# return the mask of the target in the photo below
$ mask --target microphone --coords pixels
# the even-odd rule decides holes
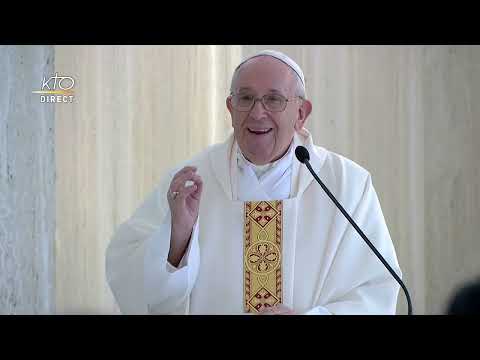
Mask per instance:
[[[387,269],[390,273],[400,285],[405,293],[407,301],[408,307],[408,315],[412,315],[412,308],[410,296],[408,291],[404,283],[374,246],[363,232],[345,210],[329,190],[323,183],[314,171],[311,166],[309,162],[310,158],[308,150],[302,146],[297,146],[295,150],[295,154],[297,158],[301,163],[305,164],[308,169],[312,175],[320,185],[337,207],[347,219],[366,243],[379,259]]]

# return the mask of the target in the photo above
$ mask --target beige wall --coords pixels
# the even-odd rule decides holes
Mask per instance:
[[[240,58],[240,47],[190,46],[161,46],[157,47],[129,46],[112,47],[102,46],[56,46],[56,71],[76,78],[75,103],[57,106],[56,118],[57,186],[58,195],[57,202],[57,313],[110,313],[118,311],[105,280],[104,257],[106,246],[116,226],[126,220],[167,169],[196,153],[209,144],[223,140],[229,128],[224,102],[230,80],[226,78]]]
[[[480,88],[480,48],[474,47],[400,46],[159,46],[153,47],[57,46],[55,50],[55,70],[77,78],[75,103],[56,106],[57,202],[56,274],[57,278],[57,313],[114,313],[118,311],[105,282],[104,269],[104,251],[115,226],[126,219],[167,169],[212,143],[223,140],[231,128],[224,103],[233,69],[242,56],[267,47],[285,51],[301,65],[307,78],[307,92],[313,103],[314,110],[307,126],[313,133],[317,143],[352,159],[370,170],[379,195],[416,313],[443,313],[446,300],[454,287],[480,273],[480,241],[474,237],[479,229],[479,166],[475,156],[480,153],[477,139],[480,135],[478,95]],[[406,313],[405,300],[402,293],[399,298],[398,313]]]
[[[465,280],[478,278],[480,274],[480,110],[480,46],[464,47],[437,47],[426,49],[423,53],[423,62],[422,66],[425,77],[423,92],[425,103],[425,255],[427,286],[426,299],[428,312],[436,312],[446,305],[445,300],[449,293]]]

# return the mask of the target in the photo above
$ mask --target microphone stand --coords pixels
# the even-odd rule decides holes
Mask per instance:
[[[337,207],[348,220],[350,223],[360,235],[370,248],[375,254],[387,269],[390,273],[400,285],[405,293],[407,301],[408,307],[408,315],[412,315],[412,306],[410,296],[408,291],[404,283],[387,262],[370,241],[363,232],[345,210],[342,206],[331,193],[327,187],[323,183],[317,175],[311,166],[308,160],[309,156],[307,151],[306,153],[307,155],[303,161],[299,158],[299,161],[305,164],[312,175],[320,185]]]

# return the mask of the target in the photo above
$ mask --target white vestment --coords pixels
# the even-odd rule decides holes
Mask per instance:
[[[308,131],[303,130],[295,134],[292,145],[286,155],[275,164],[274,170],[257,176],[246,160],[239,158],[237,145],[232,135],[224,143],[214,145],[170,173],[126,222],[120,225],[110,242],[106,256],[107,281],[123,314],[243,314],[243,277],[244,271],[243,244],[244,200],[283,200],[283,244],[282,254],[283,304],[299,314],[395,314],[399,285],[314,179],[306,167],[293,158],[294,147],[304,145],[310,153],[310,162],[314,170],[400,277],[401,273],[394,249],[370,175],[366,170],[349,160],[314,144]],[[186,253],[177,269],[168,263],[171,216],[166,196],[171,179],[180,168],[187,165],[196,166],[204,184],[199,213]]]

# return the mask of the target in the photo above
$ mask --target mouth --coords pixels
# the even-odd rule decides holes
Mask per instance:
[[[247,128],[250,134],[251,133],[257,135],[264,135],[270,133],[272,130],[272,128]]]

